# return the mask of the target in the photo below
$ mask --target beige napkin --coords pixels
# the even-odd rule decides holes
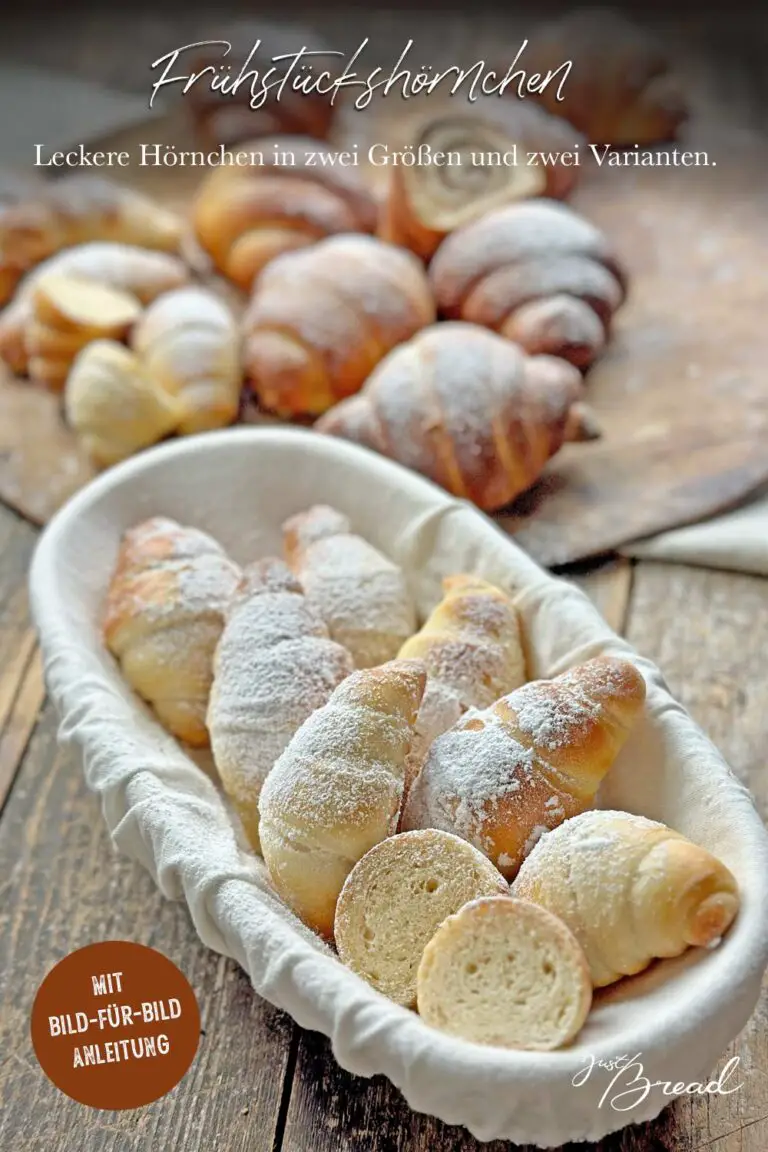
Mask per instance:
[[[686,527],[672,530],[647,539],[626,545],[622,550],[626,556],[702,566],[768,576],[768,484],[735,511]]]

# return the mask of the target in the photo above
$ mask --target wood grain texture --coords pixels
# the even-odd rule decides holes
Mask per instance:
[[[132,1152],[178,1148],[188,1152],[269,1152],[273,1145],[293,1027],[291,1021],[255,996],[243,972],[233,963],[207,950],[196,936],[184,906],[166,902],[142,868],[114,854],[94,797],[86,791],[79,763],[55,746],[56,719],[49,708],[35,732],[0,826],[0,1145],[38,1152]],[[29,1015],[36,988],[52,965],[69,952],[90,942],[124,938],[156,947],[182,968],[197,995],[203,1020],[200,1047],[191,1069],[179,1086],[163,1100],[139,1110],[116,1113],[93,1111],[70,1101],[46,1080],[35,1060],[29,1038]]]
[[[0,813],[10,790],[31,731],[42,704],[43,689],[40,665],[35,655],[36,640],[28,618],[27,585],[27,569],[36,538],[36,533],[10,510],[0,507]]]

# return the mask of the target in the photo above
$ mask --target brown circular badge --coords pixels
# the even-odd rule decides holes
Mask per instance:
[[[132,942],[110,941],[89,945],[66,956],[48,974],[40,986],[32,1008],[31,1031],[33,1047],[43,1071],[60,1090],[78,1102],[95,1108],[113,1110],[136,1108],[159,1099],[177,1085],[192,1063],[199,1043],[200,1017],[195,995],[186,977],[168,958],[152,948]]]

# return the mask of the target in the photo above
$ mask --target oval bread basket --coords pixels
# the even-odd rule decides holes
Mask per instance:
[[[598,1140],[614,1129],[652,1118],[670,1101],[662,1087],[635,1092],[633,1106],[621,1112],[602,1099],[613,1073],[598,1069],[583,1075],[592,1061],[639,1055],[649,1081],[703,1082],[754,1009],[768,957],[768,839],[750,798],[708,739],[670,695],[659,671],[612,632],[580,591],[547,575],[482,515],[415,475],[362,449],[304,430],[242,428],[174,441],[113,468],[82,491],[55,517],[40,541],[31,570],[32,608],[43,648],[48,688],[61,716],[61,736],[80,750],[88,784],[101,798],[104,816],[117,847],[147,867],[166,897],[186,900],[199,936],[208,947],[234,958],[247,971],[258,994],[289,1013],[302,1026],[330,1036],[335,1057],[344,1068],[366,1077],[383,1072],[402,1092],[412,1108],[467,1127],[479,1140],[503,1139],[549,1147],[573,1140]],[[280,550],[280,525],[287,516],[319,501],[334,505],[351,517],[353,527],[406,569],[422,616],[438,601],[441,577],[457,571],[475,571],[513,594],[522,616],[531,676],[548,677],[604,651],[633,659],[648,681],[647,709],[600,792],[599,803],[664,821],[718,855],[737,876],[742,894],[742,912],[720,947],[666,962],[602,995],[575,1045],[555,1053],[528,1053],[471,1045],[434,1030],[357,978],[283,906],[270,887],[261,861],[245,850],[216,787],[130,693],[99,639],[99,612],[123,530],[149,515],[165,515],[211,532],[240,563]]]

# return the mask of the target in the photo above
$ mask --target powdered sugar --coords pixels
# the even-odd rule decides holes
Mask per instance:
[[[300,579],[309,603],[324,619],[332,636],[351,652],[357,667],[370,667],[394,658],[405,641],[416,628],[415,610],[402,571],[365,540],[344,530],[343,523],[335,533],[329,515],[334,511],[322,507],[311,509],[287,522],[285,529],[289,561]]]
[[[582,693],[565,689],[555,682],[543,685],[539,681],[519,688],[510,704],[515,710],[516,724],[522,734],[542,751],[554,751],[562,748],[573,742],[575,732],[586,723],[597,719],[600,714],[600,704]]]
[[[295,732],[314,710],[324,705],[337,685],[354,669],[348,652],[330,639],[323,621],[307,602],[291,572],[281,562],[268,560],[246,571],[241,591],[232,609],[217,650],[208,719],[214,756],[226,787],[242,802],[256,804],[263,780]]]

